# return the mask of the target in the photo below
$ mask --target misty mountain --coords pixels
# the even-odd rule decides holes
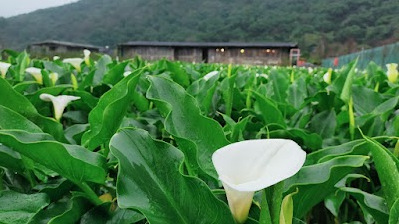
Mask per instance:
[[[9,48],[17,50],[21,50],[31,43],[50,39],[92,44],[102,46],[114,46],[119,43],[130,41],[245,41],[251,42],[284,41],[297,41],[307,57],[319,58],[346,53],[387,43],[391,43],[399,40],[399,1],[395,0],[248,0],[98,0],[81,0],[75,3],[8,18],[0,18],[0,48]]]

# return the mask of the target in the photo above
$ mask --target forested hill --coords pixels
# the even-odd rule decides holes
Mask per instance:
[[[118,43],[137,40],[158,41],[249,41],[253,42],[278,41],[294,41],[299,43],[301,48],[313,56],[319,57],[345,53],[379,45],[399,41],[399,1],[395,0],[247,0],[91,0],[81,0],[78,2],[9,18],[0,18],[0,48],[9,48],[20,50],[33,42],[51,39],[112,46]]]

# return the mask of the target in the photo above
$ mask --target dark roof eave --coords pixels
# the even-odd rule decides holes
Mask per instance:
[[[140,41],[132,41],[134,42],[129,42],[117,45],[122,47],[125,46],[143,46],[166,47],[204,47],[202,48],[209,47],[245,47],[249,48],[251,47],[255,48],[264,47],[285,47],[294,48],[298,47],[298,44],[293,42],[255,42],[251,43],[245,42],[160,42]]]
[[[100,50],[101,48],[101,47],[88,44],[75,43],[71,42],[62,41],[50,40],[40,42],[32,43],[31,46],[36,45],[40,45],[51,44],[64,46],[73,47],[84,48]]]

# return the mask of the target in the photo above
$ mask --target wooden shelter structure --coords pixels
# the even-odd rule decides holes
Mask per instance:
[[[144,59],[152,61],[164,58],[171,60],[176,60],[190,62],[226,63],[257,65],[288,65],[290,61],[290,50],[298,47],[297,43],[278,42],[256,43],[230,42],[159,42],[137,41],[120,44],[118,46],[118,55],[123,58],[130,58],[139,55]]]
[[[58,56],[69,56],[67,57],[76,56],[82,56],[82,52],[84,49],[88,49],[92,52],[100,52],[101,48],[100,47],[88,44],[75,43],[71,42],[60,41],[52,40],[47,40],[40,42],[34,43],[28,46],[28,51],[29,51],[31,55],[38,56],[46,56],[48,57],[57,55]]]

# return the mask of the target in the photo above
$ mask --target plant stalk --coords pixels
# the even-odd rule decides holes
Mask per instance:
[[[86,182],[80,182],[82,183],[76,182],[74,183],[82,190],[83,190],[87,197],[94,205],[98,206],[102,204],[103,203],[99,198],[95,192],[88,186]]]
[[[266,189],[265,188],[262,192],[261,210],[259,224],[272,224],[272,221],[269,208],[266,191]]]

